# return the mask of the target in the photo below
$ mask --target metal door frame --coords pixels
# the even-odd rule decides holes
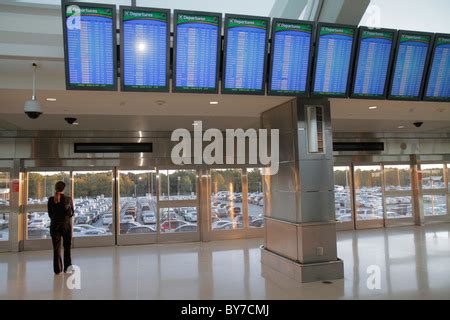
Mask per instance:
[[[252,228],[249,226],[248,207],[248,188],[247,169],[250,169],[254,167],[242,166],[225,166],[210,167],[205,170],[206,176],[206,191],[201,201],[205,201],[205,206],[206,212],[203,213],[205,217],[204,221],[206,225],[203,230],[205,231],[205,239],[209,241],[239,239],[264,237],[265,233],[265,227],[256,228]],[[243,229],[225,230],[212,230],[211,217],[211,171],[220,169],[241,169],[242,199],[243,223]],[[260,168],[263,166],[257,166],[253,168]],[[262,181],[262,189],[264,185],[264,181]],[[263,215],[264,213],[264,206],[263,208]]]
[[[158,231],[158,217],[159,213],[157,212],[159,187],[156,181],[155,188],[157,197],[156,200],[156,208],[155,213],[156,221],[155,226],[157,229],[156,233],[128,234],[120,234],[120,230],[119,223],[121,214],[120,201],[121,196],[120,193],[120,171],[149,171],[154,172],[157,177],[157,172],[156,167],[151,168],[145,167],[135,167],[137,166],[129,167],[122,167],[118,166],[120,167],[115,167],[115,176],[114,191],[116,195],[115,208],[116,215],[114,215],[115,225],[115,245],[128,245],[149,244],[153,244],[157,243],[158,237],[157,235]]]
[[[156,215],[157,219],[157,243],[189,242],[198,242],[202,240],[202,213],[200,210],[200,196],[201,198],[200,185],[201,181],[200,176],[200,167],[193,165],[176,166],[162,165],[156,168],[157,172],[157,211]],[[178,171],[189,170],[194,170],[196,173],[196,200],[160,200],[161,188],[161,181],[160,172],[165,171],[166,170],[174,170]],[[160,225],[160,208],[176,208],[178,207],[196,207],[197,211],[197,232],[183,232],[177,233],[171,232],[165,233],[161,233]]]

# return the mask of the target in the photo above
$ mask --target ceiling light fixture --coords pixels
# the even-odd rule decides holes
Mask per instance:
[[[377,109],[377,106],[373,106],[369,107],[369,110],[372,110]]]
[[[210,101],[209,103],[212,105],[216,105],[220,103],[217,101]]]
[[[52,102],[56,101],[56,98],[46,98],[46,101],[51,101]]]
[[[402,125],[398,126],[398,129],[403,129],[404,127],[405,126]]]

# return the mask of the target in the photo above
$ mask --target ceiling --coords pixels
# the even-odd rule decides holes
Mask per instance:
[[[29,3],[38,3],[42,1],[19,1],[25,6],[18,6],[18,1],[7,1],[0,3],[0,130],[170,130],[181,127],[191,128],[193,120],[203,120],[203,128],[241,128],[258,127],[260,113],[292,99],[288,97],[152,93],[101,92],[85,91],[65,91],[65,82],[60,10],[58,1],[48,0],[49,7],[28,6]],[[341,132],[450,132],[450,103],[439,103],[338,99],[331,99],[333,131]],[[239,13],[254,12],[254,1],[244,4],[238,0],[234,0],[219,4],[198,0],[187,3],[181,0],[158,0],[154,6],[177,8],[192,5],[207,10],[206,3],[220,11],[234,12],[230,8],[235,7],[241,9]],[[32,74],[31,63],[38,62],[37,87],[37,97],[44,107],[44,114],[37,120],[28,119],[23,113],[23,103],[31,97]],[[266,0],[257,2],[262,15],[267,15],[274,4],[281,1]],[[70,126],[63,121],[64,116],[73,116],[79,119],[79,126]],[[424,125],[419,129],[412,125],[413,121],[424,121]],[[382,6],[388,3],[376,0],[375,4]],[[209,101],[218,101],[219,105],[210,105]],[[56,98],[55,102],[45,101],[50,98]],[[143,5],[148,1],[137,1]],[[369,110],[375,104],[377,109]]]

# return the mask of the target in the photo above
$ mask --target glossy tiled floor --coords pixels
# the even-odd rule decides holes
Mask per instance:
[[[284,288],[260,276],[260,246],[263,239],[241,240],[200,243],[78,249],[73,250],[73,260],[81,269],[81,290],[69,290],[66,286],[67,275],[54,276],[51,268],[51,252],[47,251],[0,254],[0,299],[302,299],[306,298],[335,299],[450,299],[450,224],[409,227],[338,233],[338,252],[345,265],[345,279],[336,281],[331,284],[311,283],[292,288]],[[371,265],[379,265],[381,272],[381,289],[372,290],[367,289],[367,268]]]

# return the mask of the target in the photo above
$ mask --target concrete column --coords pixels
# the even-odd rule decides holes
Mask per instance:
[[[279,129],[280,138],[279,147],[280,161],[278,174],[265,177],[265,207],[266,225],[265,244],[262,250],[261,259],[263,276],[287,282],[306,282],[337,279],[343,278],[343,261],[337,258],[334,200],[333,162],[332,153],[332,134],[329,101],[320,99],[298,99],[262,113],[262,127],[269,129]],[[317,129],[317,135],[313,132]]]

